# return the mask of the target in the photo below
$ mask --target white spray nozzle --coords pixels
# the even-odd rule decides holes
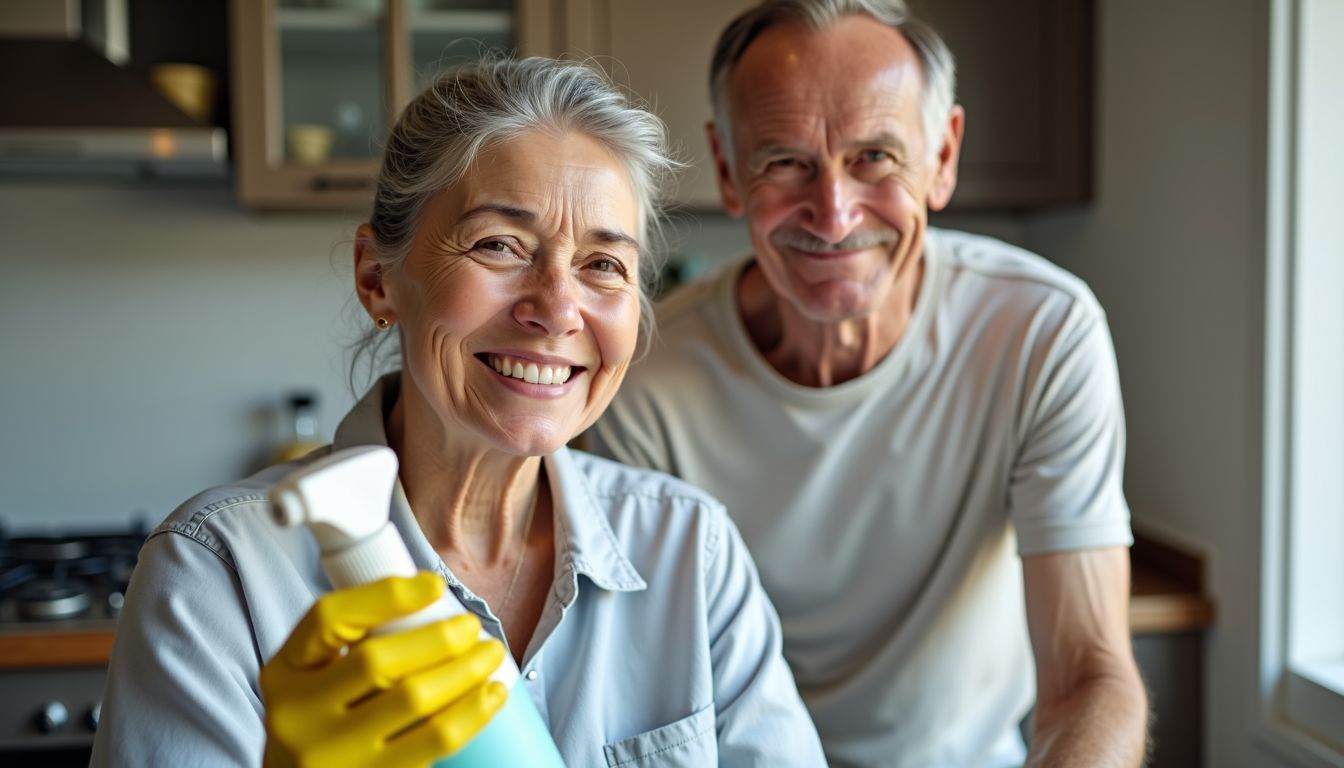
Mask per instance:
[[[288,475],[272,488],[270,498],[274,518],[282,527],[306,523],[312,529],[323,552],[333,552],[365,539],[377,532],[388,522],[388,507],[397,476],[398,462],[394,452],[385,446],[360,446],[335,452]]]
[[[398,459],[393,451],[383,446],[364,446],[337,451],[286,476],[270,492],[273,519],[282,526],[305,524],[313,531],[321,551],[320,564],[335,588],[346,588],[393,576],[409,577],[416,573],[416,566],[396,528],[388,519],[389,503],[397,479]],[[393,632],[465,612],[465,608],[448,592],[438,601],[412,615],[379,626],[374,633]],[[518,669],[511,659],[506,659],[491,677],[511,688],[518,679]],[[491,636],[482,628],[483,639]]]

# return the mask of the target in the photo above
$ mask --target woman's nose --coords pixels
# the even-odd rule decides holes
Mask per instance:
[[[529,329],[553,337],[562,337],[579,333],[584,327],[583,319],[576,296],[577,288],[568,274],[561,275],[549,271],[539,274],[529,282],[526,292],[514,305],[514,317],[520,324]]]

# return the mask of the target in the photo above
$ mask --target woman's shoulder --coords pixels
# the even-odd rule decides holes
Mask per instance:
[[[575,466],[585,477],[593,494],[606,499],[623,497],[640,498],[699,510],[703,514],[723,514],[723,505],[715,497],[698,487],[665,472],[625,464],[579,450],[570,450],[570,454]]]
[[[302,530],[283,528],[272,522],[268,497],[271,488],[288,473],[325,453],[325,449],[298,460],[266,468],[244,479],[210,488],[196,494],[181,504],[150,533],[149,539],[164,536],[179,536],[200,545],[237,570],[239,556],[254,550],[285,550],[303,546]]]
[[[606,519],[621,548],[629,553],[642,552],[649,556],[659,553],[683,558],[693,551],[707,558],[715,557],[725,542],[735,539],[728,532],[735,528],[723,504],[714,496],[698,487],[665,472],[632,466],[572,449],[570,454],[575,467],[584,477],[598,514]]]

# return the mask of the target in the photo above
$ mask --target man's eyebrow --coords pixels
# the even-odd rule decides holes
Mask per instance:
[[[845,142],[846,148],[867,147],[888,147],[896,150],[898,154],[904,155],[907,149],[906,144],[899,136],[889,131],[883,131],[874,135]],[[769,157],[780,155],[807,155],[806,151],[799,148],[781,144],[766,144],[753,151],[749,160],[750,164],[754,166]]]
[[[491,213],[499,215],[524,223],[531,223],[535,221],[537,216],[534,212],[513,206],[502,204],[487,203],[476,207],[463,214],[457,222],[461,224],[471,219]]]
[[[755,166],[766,158],[779,155],[794,155],[807,154],[802,149],[781,144],[768,144],[757,148],[750,154],[749,163],[751,166]]]
[[[898,153],[903,155],[907,148],[905,142],[895,134],[888,131],[883,131],[872,136],[848,142],[848,146],[853,147],[888,147],[896,149]]]

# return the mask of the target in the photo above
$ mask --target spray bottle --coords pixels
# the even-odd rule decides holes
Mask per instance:
[[[286,476],[270,492],[273,516],[284,527],[306,522],[318,542],[322,567],[335,589],[346,588],[393,576],[413,576],[416,572],[415,563],[387,513],[399,466],[394,451],[382,446],[364,446],[337,451]],[[564,768],[564,764],[531,698],[517,683],[520,674],[512,658],[507,655],[492,677],[510,689],[506,704],[480,733],[455,754],[434,763],[435,768],[494,768],[502,765],[535,768]],[[375,631],[380,634],[400,631],[467,612],[448,590],[437,602],[414,614],[383,625]]]

